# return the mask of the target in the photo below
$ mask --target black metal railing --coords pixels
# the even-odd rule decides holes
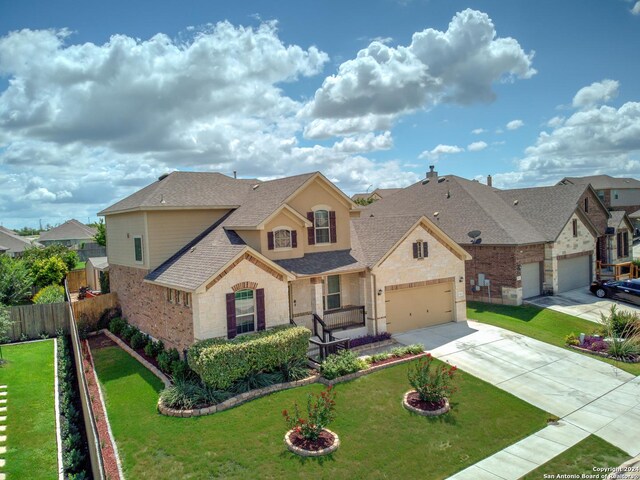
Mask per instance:
[[[365,306],[351,306],[338,309],[326,311],[324,312],[323,317],[324,322],[330,330],[351,328],[352,327],[365,326]]]
[[[337,353],[338,351],[349,348],[349,339],[336,338],[323,320],[316,314],[312,314],[313,326],[313,334],[317,339],[313,338],[309,340],[308,358],[316,363],[321,363],[328,355]]]

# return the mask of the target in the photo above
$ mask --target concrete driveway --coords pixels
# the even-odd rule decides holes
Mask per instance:
[[[420,343],[436,357],[488,382],[532,404],[563,419],[565,424],[580,434],[576,437],[575,442],[592,433],[602,438],[633,456],[640,454],[640,379],[613,366],[595,359],[557,347],[493,326],[469,321],[442,325],[395,335],[397,341],[404,344]]]
[[[543,296],[525,300],[525,304],[530,304],[538,306],[542,308],[547,308],[595,322],[600,322],[601,314],[608,315],[612,305],[616,305],[619,310],[631,311],[640,314],[640,307],[630,304],[608,299],[599,299],[586,288],[582,288],[551,296]]]

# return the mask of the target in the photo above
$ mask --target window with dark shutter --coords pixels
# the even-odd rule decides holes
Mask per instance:
[[[329,214],[329,221],[330,239],[330,243],[337,243],[336,215],[334,211],[330,211]]]
[[[297,232],[296,230],[292,230],[291,233],[291,247],[293,248],[297,248]]]
[[[256,289],[255,294],[256,292],[256,300],[257,322],[257,331],[265,330],[266,326],[265,311],[265,302],[264,289]]]
[[[236,329],[236,324],[235,301],[235,293],[227,293],[226,296],[227,325],[227,337],[230,339],[234,338],[237,334]]]
[[[428,245],[427,243],[420,240],[417,240],[419,241],[413,243],[412,248],[413,246],[413,258],[417,259],[421,259],[427,257],[428,257]]]
[[[312,226],[307,228],[308,238],[308,244],[311,245],[315,245],[315,237],[314,224],[315,226],[314,217],[314,212],[307,212],[307,219],[311,222]]]
[[[624,251],[624,255],[625,257],[629,255],[629,244],[628,240],[629,236],[629,232],[625,231],[623,235]]]
[[[415,259],[419,258],[419,247],[417,242],[414,242],[413,245],[413,258]]]
[[[273,250],[274,248],[274,232],[271,231],[267,233],[268,239],[268,250]]]
[[[426,242],[422,242],[422,254],[424,258],[428,257],[429,256],[428,249],[428,243]]]
[[[618,233],[617,236],[617,255],[618,257],[622,257],[623,255],[623,241],[622,237],[623,237],[622,233]]]

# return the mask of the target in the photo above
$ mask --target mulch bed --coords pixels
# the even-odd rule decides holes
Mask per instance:
[[[92,350],[109,347],[117,346],[117,344],[104,334],[100,333],[100,334],[89,336],[87,340],[89,344],[89,346]]]
[[[289,438],[292,444],[297,447],[309,451],[316,451],[327,448],[333,445],[335,437],[327,431],[323,430],[320,434],[317,440],[314,441],[303,438],[299,433],[295,432],[291,433]]]
[[[373,363],[370,364],[371,367],[382,365],[401,360],[409,359],[413,357],[420,357],[424,355],[424,353],[420,353],[418,354],[408,354],[400,357],[396,357],[394,356],[387,359],[383,360]]]
[[[412,392],[408,394],[407,403],[413,407],[425,411],[433,411],[438,410],[444,407],[446,403],[445,398],[438,402],[425,402],[421,400],[419,394],[416,392]]]
[[[82,343],[82,358],[83,366],[86,376],[91,403],[98,433],[106,478],[110,480],[115,480],[120,479],[115,453],[114,445],[109,434],[106,417],[100,397],[99,387],[97,384],[92,362],[89,355],[89,342],[85,340]],[[110,341],[106,336],[105,338]]]
[[[583,352],[596,356],[600,356],[601,357],[606,358],[624,363],[629,363],[631,364],[640,363],[640,354],[632,357],[623,358],[615,357],[605,352],[601,352],[590,350],[586,348],[581,347],[577,345],[572,345],[568,344],[567,347]]]

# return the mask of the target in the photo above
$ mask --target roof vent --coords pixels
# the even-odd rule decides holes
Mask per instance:
[[[424,185],[428,184],[429,183],[429,179],[426,179],[422,181],[421,184]]]
[[[471,239],[471,243],[474,244],[480,244],[482,240],[480,239],[481,231],[477,230],[474,230],[469,232],[468,231],[468,235]]]
[[[370,218],[373,218],[374,216],[374,214],[370,214]]]
[[[260,185],[261,184],[256,184],[252,186],[252,190],[256,190]]]
[[[196,249],[195,245],[194,247],[191,247],[190,252],[191,253],[193,253]]]
[[[450,190],[448,190],[446,196],[446,198],[450,198],[451,197]]]
[[[169,173],[165,173],[161,175],[158,179],[158,181],[162,181],[163,180],[171,174]]]
[[[166,200],[165,202],[164,197],[162,193],[161,196],[160,204],[166,204]]]
[[[445,181],[446,179],[445,177],[441,177],[439,178],[438,179],[438,183],[441,183]]]
[[[517,199],[513,201],[514,206],[515,205],[518,205],[519,203],[519,199],[518,201]]]
[[[434,217],[438,217],[439,215],[439,211],[437,211],[433,213],[433,215]]]

